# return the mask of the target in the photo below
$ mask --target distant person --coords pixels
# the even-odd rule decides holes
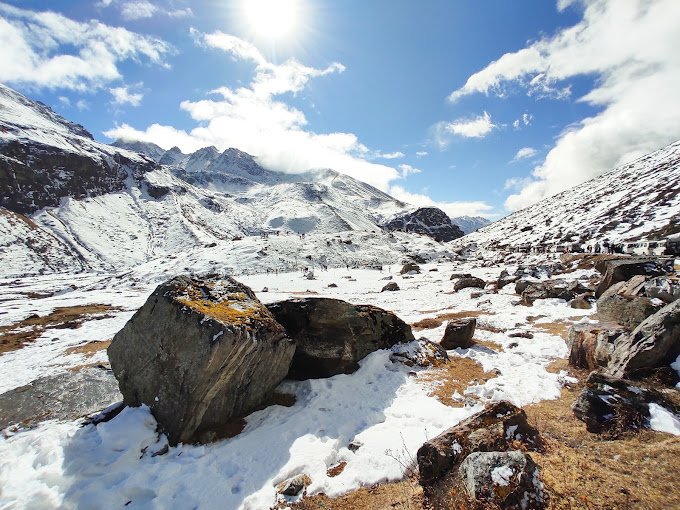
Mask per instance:
[[[594,246],[594,252],[598,254],[601,253],[601,248],[599,243],[596,243]]]

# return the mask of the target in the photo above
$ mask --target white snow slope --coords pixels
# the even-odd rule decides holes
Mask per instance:
[[[513,214],[462,238],[462,242],[513,246],[524,243],[539,244],[558,244],[570,238],[576,243],[580,237],[585,242],[601,241],[605,239],[615,242],[622,242],[650,237],[662,237],[669,234],[680,232],[680,140],[668,146],[580,185]]]

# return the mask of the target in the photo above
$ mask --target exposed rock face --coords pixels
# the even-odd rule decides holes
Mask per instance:
[[[148,405],[171,444],[215,439],[229,419],[248,413],[263,402],[288,371],[295,348],[282,327],[248,287],[229,277],[215,274],[198,277],[180,276],[160,285],[120,332],[116,334],[108,350],[110,362],[126,404],[133,406]]]
[[[545,509],[547,499],[543,484],[540,480],[540,471],[538,466],[529,455],[519,451],[508,452],[476,452],[471,454],[464,460],[459,469],[463,487],[471,500],[482,503],[495,505],[502,509]]]
[[[597,314],[602,320],[616,322],[632,330],[647,318],[662,308],[663,302],[654,300],[644,295],[646,279],[644,275],[636,275],[626,282],[619,282],[613,285],[604,292],[597,301]]]
[[[658,391],[641,387],[632,381],[611,377],[601,373],[593,372],[588,377],[586,387],[574,403],[572,409],[576,417],[585,423],[589,432],[600,433],[604,432],[617,434],[630,430],[637,430],[648,426],[649,416],[649,404],[653,403],[661,406],[676,414],[680,413],[674,404],[667,399]]]
[[[617,338],[626,332],[625,328],[615,323],[598,323],[596,324],[575,324],[571,326],[570,325],[567,344],[570,349],[569,364],[573,366],[592,370],[597,368],[606,367],[610,359]]]
[[[422,445],[417,454],[420,477],[420,483],[425,486],[434,483],[458,466],[472,452],[504,451],[511,450],[512,442],[519,441],[529,450],[538,450],[541,446],[541,441],[537,430],[528,424],[525,412],[507,401],[493,402],[482,411],[463,421]]]
[[[358,367],[358,362],[367,355],[379,349],[388,348],[396,344],[415,340],[410,327],[391,312],[369,305],[354,305],[341,300],[324,298],[305,298],[277,302],[267,306],[277,321],[284,326],[286,332],[297,344],[292,364],[288,376],[295,379],[302,379],[327,377],[341,373],[353,373]]]
[[[479,278],[475,277],[470,277],[468,278],[461,278],[457,280],[454,284],[454,291],[457,292],[463,289],[468,288],[478,288],[483,289],[487,283],[485,281]]]
[[[674,258],[630,258],[628,259],[618,259],[605,261],[603,265],[599,270],[603,275],[599,285],[596,291],[596,296],[599,297],[609,288],[616,283],[630,280],[634,275],[659,276],[667,274],[673,271]]]
[[[16,423],[28,424],[37,421],[42,421],[50,419],[71,420],[99,411],[121,398],[116,380],[110,370],[96,367],[88,367],[75,372],[71,371],[37,379],[29,384],[0,394],[0,430]]]
[[[446,242],[462,237],[464,235],[461,229],[457,225],[453,224],[450,218],[440,209],[432,207],[424,207],[397,217],[382,226],[383,229],[392,231],[395,230],[424,234],[434,238],[436,240]]]
[[[619,337],[616,342],[607,371],[611,375],[618,377],[637,377],[645,375],[657,368],[666,367],[680,355],[680,299],[668,305],[649,317],[630,333]]]
[[[525,287],[521,294],[521,303],[528,306],[533,305],[534,301],[538,299],[548,299],[552,298],[561,299],[569,301],[573,299],[576,295],[587,291],[588,289],[584,287],[577,281],[572,281],[568,282],[563,280],[548,280],[539,282],[531,282]]]
[[[396,282],[391,282],[387,284],[381,289],[381,292],[390,291],[396,291],[401,290]]]
[[[440,344],[443,348],[448,350],[458,348],[470,348],[473,344],[473,338],[476,326],[476,318],[468,318],[470,319],[465,319],[450,321],[447,324],[444,335],[440,342]]]
[[[496,286],[497,290],[499,290],[511,283],[515,283],[520,277],[516,275],[510,275],[507,270],[503,270],[499,276]]]

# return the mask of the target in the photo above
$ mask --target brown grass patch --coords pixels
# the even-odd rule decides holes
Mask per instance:
[[[470,311],[448,312],[437,316],[433,318],[426,318],[411,324],[412,328],[416,330],[431,329],[441,326],[445,321],[477,317],[490,314],[489,312],[474,310],[475,311]]]
[[[111,343],[111,340],[104,341],[92,341],[82,344],[68,348],[65,352],[67,354],[82,354],[89,357],[102,350],[106,350]]]
[[[91,304],[56,308],[49,314],[43,317],[34,315],[15,324],[0,327],[0,354],[8,352],[22,348],[25,344],[33,341],[49,329],[78,329],[85,320],[98,320],[112,317],[106,313],[120,308],[102,304]]]
[[[403,481],[376,485],[369,488],[362,488],[337,498],[330,498],[323,494],[306,497],[301,501],[290,506],[293,510],[356,510],[360,509],[381,510],[408,509],[418,509],[423,508],[422,488],[418,485],[417,481],[408,479]]]
[[[645,430],[637,434],[628,434],[617,440],[608,440],[602,436],[586,432],[585,424],[575,418],[571,409],[571,405],[583,387],[582,382],[563,390],[559,400],[545,401],[525,407],[530,423],[537,426],[546,444],[546,452],[530,454],[541,467],[542,477],[551,495],[549,508],[563,510],[583,509],[592,510],[632,509],[657,510],[677,508],[680,491],[677,486],[680,469],[680,437]],[[564,369],[567,360],[559,360],[551,365],[552,370]],[[586,375],[585,371],[575,371],[570,367],[571,373],[582,380]]]
[[[433,383],[434,386],[429,395],[434,397],[444,404],[451,407],[462,407],[465,403],[454,400],[452,396],[456,392],[463,396],[465,391],[474,381],[485,381],[496,376],[493,373],[485,372],[480,364],[468,358],[460,357],[452,357],[450,362],[441,367],[434,370],[423,372],[421,376],[422,381],[428,383]]]
[[[534,328],[535,327],[544,331],[550,334],[560,336],[566,341],[568,337],[568,329],[571,324],[563,322],[558,321],[556,322],[550,322],[546,323],[534,324]]]
[[[480,340],[475,338],[474,340],[474,344],[480,346],[482,346],[497,352],[504,352],[503,346],[492,341],[488,340]]]
[[[327,469],[327,476],[330,477],[336,477],[343,472],[345,467],[346,467],[347,463],[346,461],[343,461]]]

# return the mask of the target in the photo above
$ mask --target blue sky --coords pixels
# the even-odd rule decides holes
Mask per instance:
[[[234,146],[258,156],[266,167],[292,172],[323,166],[346,172],[414,204],[438,204],[451,215],[502,216],[680,138],[680,108],[675,91],[679,90],[680,2],[669,0],[451,1],[359,0],[249,0],[190,2],[180,0],[104,0],[99,2],[52,1],[46,14],[44,1],[0,2],[0,39],[5,50],[0,57],[0,80],[87,127],[102,142],[118,136],[152,141],[166,148],[177,145],[187,152],[206,145]],[[283,6],[275,27],[268,13]]]

